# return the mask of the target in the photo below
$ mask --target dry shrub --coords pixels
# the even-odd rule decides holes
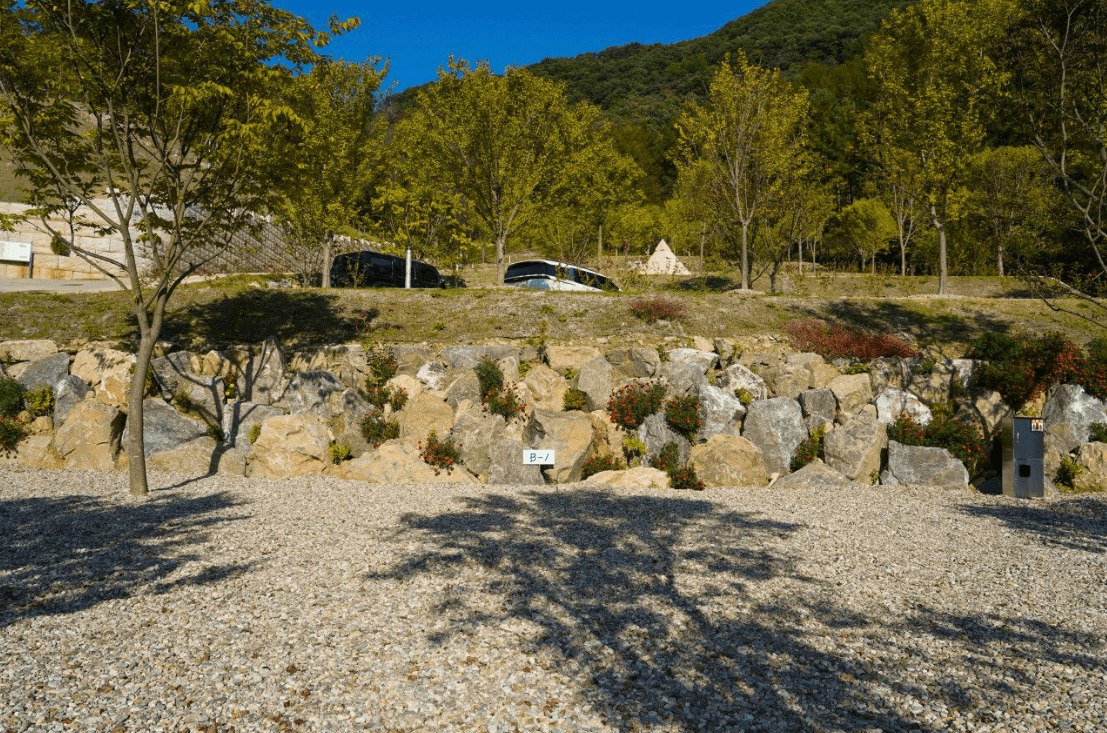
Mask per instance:
[[[814,352],[827,359],[846,357],[866,362],[877,358],[889,356],[910,357],[916,356],[920,353],[900,338],[889,335],[876,335],[849,328],[840,324],[833,324],[815,319],[806,319],[787,323],[783,328],[791,339],[794,347],[799,350]]]

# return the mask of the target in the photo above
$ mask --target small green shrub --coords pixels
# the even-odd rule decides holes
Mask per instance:
[[[1075,488],[1076,479],[1080,476],[1084,468],[1082,464],[1067,455],[1063,455],[1055,478],[1055,482],[1060,485],[1071,489]]]
[[[539,312],[546,315],[552,315],[555,311],[551,305],[547,304],[544,304],[538,308]]]
[[[339,444],[335,441],[331,441],[330,446],[330,455],[333,464],[337,465],[352,458],[352,450],[349,445]]]
[[[670,487],[677,490],[692,490],[701,491],[705,489],[705,484],[700,480],[691,466],[685,466],[669,473],[670,481]]]
[[[666,404],[666,419],[669,425],[675,430],[691,440],[702,426],[703,421],[699,412],[700,406],[699,399],[694,395],[682,395],[671,398]]]
[[[225,438],[222,428],[217,425],[208,425],[206,432],[208,436],[217,442],[223,442]]]
[[[1092,441],[1107,443],[1107,425],[1100,423],[1092,423],[1089,427],[1090,436]]]
[[[626,429],[631,430],[637,429],[647,416],[660,410],[664,398],[665,388],[663,384],[653,381],[644,383],[631,383],[615,391],[610,397],[607,408],[611,418],[612,422]]]
[[[627,460],[628,465],[640,466],[640,460],[646,453],[647,447],[643,441],[634,435],[623,436],[622,443],[623,450]]]
[[[189,395],[185,391],[181,390],[173,399],[172,402],[181,412],[188,413],[193,411],[196,409],[196,405]]]
[[[524,379],[529,372],[532,365],[528,362],[521,362],[518,366],[518,370],[520,379]]]
[[[679,448],[675,442],[669,442],[662,448],[660,452],[651,458],[651,466],[665,472],[671,476],[680,466]]]
[[[23,396],[24,406],[32,415],[37,416],[49,415],[53,413],[55,405],[54,393],[52,388],[48,384],[32,390],[25,391]]]
[[[261,424],[253,424],[250,428],[247,434],[247,437],[250,443],[254,445],[260,436],[261,430]]]
[[[0,416],[15,417],[23,408],[23,387],[15,379],[3,376],[0,380]]]
[[[845,373],[849,375],[863,374],[868,373],[869,369],[868,365],[863,363],[859,363],[851,365],[847,368]]]
[[[563,400],[563,409],[567,411],[576,410],[584,410],[587,400],[586,394],[581,390],[574,388],[570,388],[564,393]]]
[[[593,475],[604,471],[623,470],[626,468],[625,464],[615,456],[593,456],[585,461],[582,467],[581,475],[582,481]]]
[[[367,353],[367,362],[369,373],[367,380],[367,386],[382,386],[397,373],[398,366],[396,360],[392,355],[381,351],[373,350]]]
[[[494,390],[499,390],[503,388],[504,384],[504,376],[498,364],[489,357],[484,357],[475,369],[480,389],[482,395]]]
[[[420,443],[421,456],[425,463],[433,467],[437,476],[442,469],[449,473],[460,461],[460,451],[451,438],[439,439],[435,431],[431,429],[425,443]]]
[[[576,370],[571,367],[567,367],[563,370],[562,374],[566,381],[572,383],[576,378],[578,374]]]
[[[0,453],[7,455],[12,453],[16,450],[19,443],[27,436],[28,432],[26,426],[19,418],[0,415]]]
[[[432,330],[439,332],[446,330],[447,327],[445,323],[440,321],[436,321],[436,322],[432,324]]]
[[[823,443],[826,430],[825,424],[821,424],[812,431],[811,435],[800,443],[791,459],[790,470],[794,472],[799,470],[813,461],[817,458],[824,458]]]
[[[963,463],[971,476],[976,476],[983,467],[988,457],[988,448],[982,435],[976,426],[958,420],[954,417],[952,408],[948,405],[934,407],[931,423],[921,426],[905,413],[901,414],[888,429],[889,438],[904,445],[938,447],[946,449]]]
[[[636,317],[649,323],[653,323],[662,320],[674,320],[683,319],[688,315],[684,304],[679,300],[658,296],[653,298],[637,298],[631,301],[630,306],[631,313]]]
[[[744,406],[750,405],[754,400],[753,395],[747,389],[739,387],[734,392],[735,395]]]
[[[399,434],[399,424],[395,421],[384,418],[383,410],[374,409],[366,415],[361,424],[361,431],[367,442],[375,448],[380,446],[385,441],[397,438]]]

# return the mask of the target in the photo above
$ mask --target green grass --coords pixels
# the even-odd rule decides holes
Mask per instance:
[[[172,299],[161,337],[189,348],[212,348],[260,341],[271,335],[290,347],[367,340],[388,343],[451,343],[500,339],[520,342],[538,335],[544,323],[551,344],[607,337],[610,343],[659,343],[666,337],[747,337],[768,334],[782,335],[782,324],[797,318],[822,318],[877,332],[908,335],[924,345],[942,345],[952,355],[983,331],[1061,331],[1081,344],[1100,333],[1094,326],[1075,316],[1053,312],[1042,302],[1029,298],[963,296],[941,299],[904,293],[928,289],[936,280],[883,284],[874,298],[867,276],[820,276],[805,295],[747,295],[694,288],[701,278],[666,278],[648,283],[649,290],[619,293],[556,293],[492,287],[475,283],[494,279],[494,267],[461,271],[471,287],[438,291],[385,289],[367,290],[256,287],[266,279],[254,276],[237,276],[214,282],[181,287]],[[137,334],[127,298],[123,292],[54,294],[0,293],[0,339],[49,338],[72,348],[93,339],[128,344]],[[648,324],[631,315],[630,300],[644,293],[660,293],[683,300],[689,313],[681,320]],[[951,291],[1003,295],[1012,287],[994,278],[951,278]],[[728,277],[720,273],[707,279],[719,284]],[[368,320],[370,329],[358,328],[357,321]]]

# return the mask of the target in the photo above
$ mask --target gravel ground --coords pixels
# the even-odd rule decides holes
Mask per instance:
[[[873,488],[842,490],[717,489],[702,493],[558,487],[370,485],[321,479],[265,481],[219,476],[190,481],[155,473],[148,500],[129,497],[123,474],[31,471],[0,467],[0,731],[73,731],[696,731],[1107,730],[1107,498],[1101,495],[1021,501],[963,491]]]

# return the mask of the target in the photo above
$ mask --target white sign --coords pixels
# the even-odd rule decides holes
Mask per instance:
[[[20,242],[0,241],[0,261],[10,261],[29,262],[31,258],[32,247],[30,243]]]
[[[523,465],[553,465],[555,462],[555,450],[537,449],[535,450],[523,450]]]

